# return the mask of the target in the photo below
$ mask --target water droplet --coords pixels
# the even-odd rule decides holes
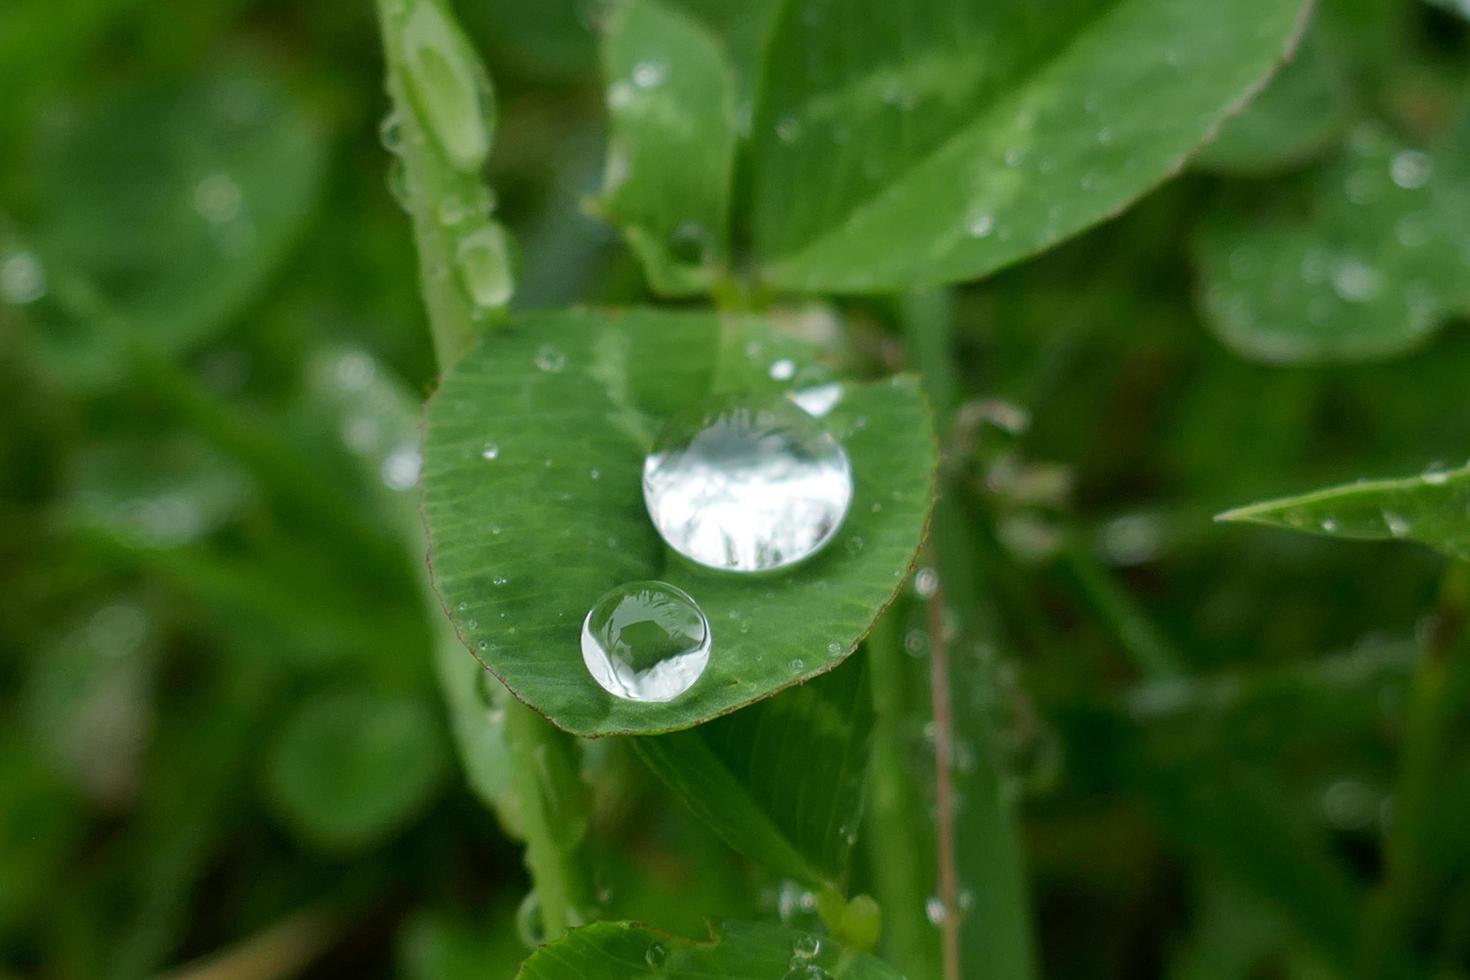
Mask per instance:
[[[914,629],[906,633],[904,639],[904,649],[911,656],[918,657],[922,656],[927,652],[929,645],[929,637],[922,630]]]
[[[667,702],[690,689],[708,666],[712,637],[707,619],[693,598],[676,587],[663,582],[645,581],[624,584],[605,593],[592,607],[584,621],[581,636],[582,658],[589,672],[601,687],[617,697],[640,702]]]
[[[1410,522],[1401,515],[1393,511],[1383,510],[1382,517],[1384,524],[1391,536],[1398,538],[1407,536],[1413,530]]]
[[[600,480],[602,474],[599,468],[592,468],[589,472],[590,479],[594,481]]]
[[[482,449],[480,454],[483,459],[491,461],[496,460],[500,453],[499,445],[493,441],[486,441]]]
[[[494,207],[493,195],[482,189],[477,189],[474,193],[464,196],[452,193],[446,194],[439,202],[436,209],[437,220],[446,227],[455,227],[468,220],[484,218]]]
[[[806,665],[804,660],[801,658],[794,658],[790,661],[789,666],[790,670],[794,673],[799,673],[803,671]]]
[[[782,381],[786,381],[790,380],[794,377],[796,370],[796,366],[792,360],[783,358],[773,363],[769,370],[769,375],[773,380]]]
[[[1427,154],[1416,150],[1405,150],[1395,154],[1390,165],[1390,176],[1394,183],[1402,189],[1417,189],[1423,187],[1430,179],[1432,172],[1432,161]]]
[[[534,363],[539,370],[549,373],[557,373],[563,370],[566,364],[566,356],[560,349],[551,344],[544,344],[539,347],[534,356]]]
[[[925,903],[925,916],[932,925],[939,926],[947,919],[947,910],[944,902],[938,895],[928,897]]]
[[[1349,302],[1365,302],[1373,298],[1379,291],[1381,284],[1381,275],[1373,268],[1356,259],[1346,259],[1338,265],[1333,276],[1333,288],[1342,299]]]
[[[501,586],[508,583],[508,577],[501,575],[493,576],[492,584],[496,586]]]
[[[667,422],[644,466],[643,487],[648,514],[665,542],[678,553],[704,567],[743,572],[767,571],[791,565],[816,553],[832,539],[847,513],[853,493],[852,469],[845,449],[822,425],[787,399],[753,400],[736,397],[713,400],[674,416]]]
[[[417,2],[403,27],[402,78],[425,127],[454,166],[465,172],[478,172],[488,155],[492,139],[486,120],[490,107],[487,103],[489,84],[472,46],[437,2]]]
[[[986,213],[980,213],[971,218],[968,225],[969,234],[976,238],[985,238],[993,232],[995,224],[993,215]]]
[[[9,304],[20,305],[32,303],[43,297],[47,289],[44,267],[35,254],[28,251],[17,251],[6,256],[0,263],[0,299]]]
[[[638,88],[647,89],[652,88],[660,84],[666,76],[666,68],[662,63],[648,62],[639,62],[632,71],[632,81]]]
[[[379,141],[385,150],[396,156],[401,154],[403,145],[402,126],[402,120],[397,110],[391,110],[383,117],[378,128]]]
[[[1338,530],[1338,523],[1334,518],[1328,517],[1324,517],[1320,522],[1320,526],[1321,530],[1328,533],[1332,533]]]
[[[234,220],[240,214],[242,199],[241,188],[227,173],[215,172],[204,177],[195,184],[192,195],[193,207],[200,216],[212,224],[221,224]]]
[[[384,459],[380,472],[383,483],[392,490],[401,491],[410,489],[415,486],[418,480],[421,464],[421,455],[416,444],[407,444],[394,450]]]
[[[714,250],[714,238],[703,224],[697,221],[685,221],[678,224],[667,236],[666,247],[671,257],[680,264],[699,266],[706,263]]]
[[[498,223],[485,223],[459,239],[456,254],[456,263],[462,283],[471,300],[477,307],[486,308],[503,306],[509,301],[514,289],[511,271],[509,242],[504,230]]]
[[[1026,153],[1024,149],[1017,147],[1006,149],[1004,156],[1004,160],[1007,166],[1012,167],[1018,166],[1024,161]]]
[[[923,567],[915,574],[914,585],[916,594],[921,598],[927,600],[937,594],[939,586],[939,579],[936,570],[931,567]]]
[[[404,162],[400,159],[395,157],[389,161],[386,177],[387,186],[393,199],[403,210],[411,212],[413,205],[413,191]]]
[[[660,966],[666,961],[667,955],[667,950],[662,944],[655,942],[648,947],[645,953],[645,961],[649,966],[654,967]]]
[[[842,652],[842,644],[835,640],[828,644],[827,645],[827,656],[832,657],[840,656]]]
[[[1445,484],[1449,479],[1449,473],[1443,462],[1436,462],[1427,467],[1422,475],[1423,481],[1427,484],[1435,486],[1439,486]]]
[[[811,934],[803,934],[796,937],[793,943],[792,950],[793,956],[806,959],[816,958],[821,949],[821,942],[819,937]]]
[[[785,115],[777,123],[775,129],[778,138],[784,143],[792,143],[798,138],[801,132],[801,124],[795,116]]]

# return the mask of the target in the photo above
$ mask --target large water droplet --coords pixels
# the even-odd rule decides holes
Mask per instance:
[[[849,457],[839,442],[814,418],[786,399],[752,400],[736,397],[718,399],[671,417],[645,462],[643,482],[645,503],[653,523],[667,544],[684,557],[709,568],[760,573],[787,566],[813,555],[832,539],[845,517],[854,493]]]
[[[503,228],[497,223],[488,223],[461,237],[456,252],[456,262],[461,282],[475,305],[483,308],[503,306],[510,300],[514,286],[510,267],[509,244]]]
[[[486,162],[492,139],[486,119],[489,111],[485,94],[490,86],[474,50],[457,26],[445,14],[438,3],[421,0],[415,4],[403,28],[403,78],[428,131],[454,165],[464,172],[475,172]]]
[[[676,698],[693,686],[708,665],[711,647],[710,623],[692,597],[676,587],[656,580],[623,584],[605,593],[590,609],[582,627],[581,650],[585,665],[598,684],[613,695],[632,701],[665,702]]]

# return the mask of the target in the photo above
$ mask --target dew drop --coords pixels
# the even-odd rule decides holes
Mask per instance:
[[[589,673],[604,690],[623,699],[642,702],[668,702],[690,689],[708,666],[711,648],[711,635],[708,620],[693,598],[675,586],[655,580],[623,584],[605,593],[591,608],[582,626],[581,653]]]
[[[826,648],[829,656],[835,657],[840,655],[843,648],[841,644],[835,641],[829,643]]]
[[[841,399],[843,392],[841,384],[836,382],[801,389],[791,393],[787,396],[805,412],[815,418],[821,418],[829,414]]]
[[[402,121],[399,113],[395,110],[391,110],[384,116],[379,125],[378,132],[380,142],[384,149],[395,156],[401,154],[403,146]]]
[[[1450,474],[1443,463],[1437,462],[1428,466],[1422,475],[1422,478],[1425,483],[1433,486],[1438,486],[1443,485],[1448,482]]]
[[[1349,302],[1365,302],[1377,295],[1381,285],[1381,275],[1373,268],[1356,259],[1348,259],[1339,264],[1333,275],[1333,288],[1342,299]]]
[[[426,128],[455,167],[464,172],[477,172],[489,154],[491,140],[482,93],[489,87],[471,44],[437,2],[416,2],[403,28],[403,78]]]
[[[925,915],[929,922],[936,926],[943,924],[947,917],[947,910],[944,902],[938,895],[928,897],[925,903]]]
[[[489,461],[497,460],[501,452],[498,444],[493,441],[486,441],[480,453],[482,459]]]
[[[775,128],[778,139],[784,143],[792,143],[798,138],[801,132],[801,124],[794,116],[788,115],[782,117],[777,123]]]
[[[1426,153],[1415,150],[1405,150],[1396,154],[1392,159],[1390,166],[1390,175],[1395,185],[1403,189],[1417,189],[1423,187],[1429,180],[1432,173],[1432,162]]]
[[[539,370],[549,373],[558,373],[564,369],[566,362],[565,354],[558,348],[551,344],[542,344],[534,355],[534,363]]]
[[[805,668],[805,661],[800,658],[793,658],[789,664],[790,670],[794,673],[801,673]]]
[[[633,84],[639,88],[646,89],[655,87],[663,81],[666,75],[666,69],[663,64],[652,62],[640,62],[633,69],[632,76]]]
[[[842,523],[852,500],[853,480],[849,457],[839,442],[816,420],[787,399],[750,400],[739,396],[712,400],[670,418],[645,461],[643,476],[644,499],[652,522],[666,543],[685,558],[711,569],[761,573],[790,565],[811,556],[829,543]]]
[[[1386,510],[1381,513],[1384,524],[1390,534],[1397,539],[1407,536],[1412,529],[1410,522],[1396,512]]]
[[[1335,518],[1325,517],[1320,522],[1320,526],[1321,530],[1327,533],[1332,533],[1337,531],[1339,526]]]
[[[821,942],[819,937],[809,934],[803,934],[796,937],[793,943],[792,951],[794,956],[805,959],[815,958],[821,950]]]
[[[206,221],[212,224],[221,224],[234,220],[240,213],[242,201],[241,189],[234,179],[226,173],[214,172],[201,179],[194,186],[192,200],[195,211]]]
[[[648,947],[645,953],[645,961],[649,966],[654,967],[660,966],[666,961],[667,955],[667,950],[662,944],[655,942]]]
[[[976,238],[986,238],[993,232],[995,223],[992,215],[988,213],[981,213],[972,217],[968,225],[969,234]]]
[[[486,223],[460,238],[456,253],[456,262],[461,282],[473,303],[482,308],[502,306],[509,301],[513,291],[513,281],[510,269],[510,248],[504,229],[497,223]]]
[[[401,491],[411,489],[417,483],[421,466],[421,455],[417,446],[413,444],[407,444],[394,450],[384,459],[380,473],[383,483],[392,490]]]
[[[794,362],[792,360],[783,358],[773,363],[769,370],[769,375],[773,380],[782,381],[786,381],[790,380],[794,377],[796,369]]]
[[[27,251],[18,251],[10,254],[0,261],[0,299],[9,304],[22,305],[37,301],[45,295],[47,287],[44,267],[35,254]]]
[[[927,566],[918,570],[915,576],[914,583],[915,592],[921,598],[927,600],[937,594],[939,586],[939,579],[935,569]]]

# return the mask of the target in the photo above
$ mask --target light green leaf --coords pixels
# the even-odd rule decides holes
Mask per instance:
[[[1206,216],[1197,236],[1196,251],[1201,271],[1201,304],[1210,325],[1223,342],[1247,357],[1283,364],[1369,359],[1405,352],[1426,342],[1449,313],[1470,311],[1470,118],[1467,114],[1430,153],[1407,146],[1373,123],[1354,129],[1340,158],[1315,175],[1305,195],[1275,198],[1262,207],[1227,199]]]
[[[310,842],[332,849],[353,850],[375,843],[390,835],[423,808],[442,785],[448,762],[435,716],[416,698],[359,691],[344,691],[309,700],[287,718],[266,757],[265,782],[268,800],[285,823]]]
[[[656,290],[670,295],[708,290],[729,262],[729,214],[736,141],[735,75],[719,37],[673,4],[659,0],[630,0],[613,9],[604,46],[608,106],[613,124],[600,211],[622,228]]]
[[[836,666],[853,648],[900,583],[923,532],[935,459],[925,407],[912,379],[901,377],[870,385],[844,385],[825,422],[848,449],[855,475],[855,496],[845,525],[830,548],[797,568],[763,577],[715,574],[671,559],[647,516],[640,485],[643,460],[664,417],[709,395],[718,372],[725,387],[780,389],[767,373],[772,361],[801,358],[802,348],[758,320],[701,313],[567,311],[526,316],[482,342],[454,367],[428,408],[423,504],[437,588],[462,638],[519,698],[575,734],[650,733],[688,727],[756,701]],[[587,610],[608,588],[650,578],[667,580],[694,596],[710,619],[714,650],[709,668],[689,692],[668,703],[639,703],[614,698],[597,685],[582,665],[578,636]],[[796,369],[797,385],[821,374],[809,366]]]
[[[608,922],[589,925],[542,949],[524,963],[516,980],[701,980],[718,977],[730,980],[778,980],[785,977],[816,980],[899,980],[899,973],[875,958],[843,950],[829,939],[773,925],[749,923],[723,923],[707,943],[676,938],[634,923]]]
[[[1306,3],[1262,0],[1203,5],[1193,0],[1067,0],[1041,9],[1026,0],[927,0],[921,3],[815,1],[784,6],[765,57],[766,70],[752,135],[752,228],[761,279],[783,289],[872,292],[975,278],[1021,259],[1112,215],[1178,170],[1203,141],[1287,54],[1305,19]]]
[[[1238,508],[1219,515],[1218,520],[1255,523],[1339,537],[1362,540],[1405,539],[1427,544],[1452,557],[1470,561],[1470,466],[1454,470],[1431,470],[1418,476],[1402,479],[1359,482],[1294,497]]]
[[[36,167],[38,209],[31,242],[13,247],[33,250],[42,265],[45,293],[23,308],[33,317],[36,353],[53,373],[70,385],[95,386],[116,378],[127,362],[123,354],[130,344],[144,344],[169,354],[207,338],[256,294],[284,257],[309,214],[324,172],[325,142],[321,128],[268,71],[258,65],[225,69],[181,87],[126,90],[71,109],[39,134]]]
[[[782,875],[816,886],[841,886],[859,822],[872,723],[865,664],[859,661],[754,706],[689,731],[637,739],[633,744],[655,773],[731,846]]]
[[[1246,175],[1266,174],[1304,162],[1322,152],[1339,134],[1347,123],[1348,93],[1343,74],[1321,32],[1315,27],[1304,36],[1292,59],[1243,112],[1227,121],[1215,138],[1207,145],[1196,160],[1196,167],[1220,173]]]

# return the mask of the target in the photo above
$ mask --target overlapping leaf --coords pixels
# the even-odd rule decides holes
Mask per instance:
[[[925,407],[911,378],[829,390],[841,396],[823,421],[846,445],[855,471],[855,497],[846,523],[832,546],[800,567],[767,577],[715,574],[670,558],[648,519],[641,493],[642,463],[663,418],[710,393],[718,369],[723,386],[778,388],[767,372],[771,362],[801,357],[801,348],[757,320],[691,313],[573,311],[526,316],[472,350],[452,370],[428,409],[424,470],[424,515],[429,528],[436,585],[463,639],[516,695],[574,734],[670,731],[708,720],[828,670],[849,653],[902,580],[921,535],[929,503],[934,454]],[[714,647],[710,666],[694,688],[668,704],[616,700],[586,674],[579,649],[580,624],[592,603],[615,584],[662,577],[693,595],[710,620]],[[795,380],[815,376],[803,367]]]
[[[817,680],[691,731],[641,738],[634,745],[656,774],[732,847],[781,874],[815,887],[841,884],[858,827],[871,731],[871,703],[864,663],[853,661]]]
[[[975,278],[1025,257],[1111,215],[1172,174],[1288,52],[1302,23],[1304,4],[1259,0],[1202,6],[1189,0],[1070,0],[1041,14],[1025,0],[928,0],[905,3],[812,1],[779,6],[762,59],[762,73],[744,152],[735,226],[750,229],[758,279],[784,290],[876,292]],[[691,165],[663,132],[621,129],[621,137],[638,139],[645,191],[673,182]],[[727,33],[740,19],[727,15],[707,20]],[[693,118],[703,107],[684,101],[676,114]],[[758,24],[768,7],[760,4],[748,16]],[[734,5],[688,2],[691,10]],[[729,70],[710,66],[708,72],[729,78]]]
[[[1431,153],[1406,145],[1375,124],[1363,124],[1352,133],[1340,158],[1312,178],[1304,194],[1281,195],[1258,207],[1239,200],[1225,200],[1204,220],[1196,244],[1202,284],[1201,302],[1211,327],[1225,343],[1246,356],[1270,362],[1305,363],[1376,358],[1407,351],[1425,342],[1450,313],[1470,311],[1470,115],[1463,115]]]
[[[1221,520],[1257,523],[1340,537],[1365,540],[1405,539],[1427,544],[1453,557],[1470,561],[1470,466],[1454,470],[1431,470],[1418,476],[1404,479],[1361,482],[1298,496],[1239,508],[1220,515]]]
[[[898,980],[900,974],[872,956],[845,951],[829,940],[774,925],[724,922],[709,942],[693,942],[668,936],[634,923],[608,922],[581,928],[534,954],[522,967],[517,980],[701,980],[718,977],[734,980],[774,980],[788,976],[798,980]]]

